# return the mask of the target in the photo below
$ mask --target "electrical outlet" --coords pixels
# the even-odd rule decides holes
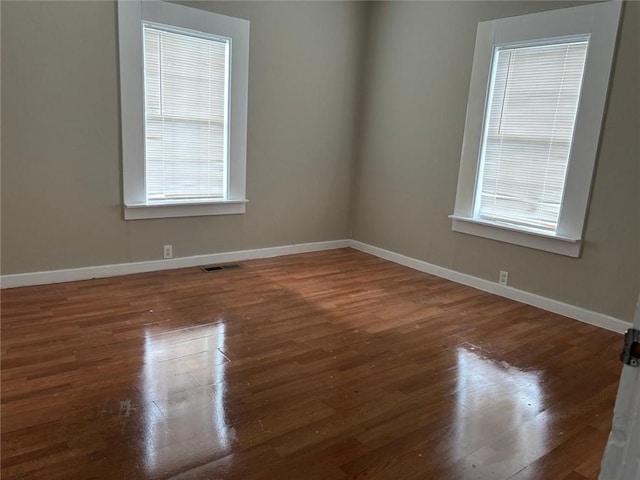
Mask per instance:
[[[508,279],[509,273],[506,271],[500,271],[499,278],[499,283],[500,285],[507,286],[508,284]]]
[[[170,259],[173,257],[172,252],[172,245],[164,245],[163,248],[163,258],[166,259]]]

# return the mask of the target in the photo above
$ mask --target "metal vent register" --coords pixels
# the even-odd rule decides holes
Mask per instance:
[[[225,265],[211,266],[201,267],[202,271],[207,273],[216,271],[233,269],[240,268],[240,266],[236,264],[231,264],[229,265]]]

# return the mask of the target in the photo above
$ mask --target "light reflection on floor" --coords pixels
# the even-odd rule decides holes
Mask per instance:
[[[219,323],[157,334],[145,333],[143,381],[144,404],[145,466],[147,473],[160,473],[188,468],[204,461],[210,461],[212,457],[221,457],[230,452],[233,431],[227,424],[224,406],[227,360],[222,352],[225,346],[225,323]],[[189,372],[197,371],[200,382]]]
[[[465,471],[464,476],[471,471],[488,479],[495,475],[509,475],[516,472],[539,452],[544,452],[549,418],[544,413],[544,397],[538,372],[525,372],[503,362],[497,362],[483,357],[469,348],[458,348],[457,353],[457,381],[455,415],[456,430],[451,447],[455,450],[455,458],[463,459],[462,467]]]

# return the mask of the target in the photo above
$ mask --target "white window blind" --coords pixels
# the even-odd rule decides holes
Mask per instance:
[[[177,199],[189,199],[224,198],[226,193],[227,144],[228,40],[216,38],[206,38],[197,33],[171,31],[154,24],[143,24],[144,50],[145,151],[145,173],[147,202]]]
[[[588,44],[588,36],[568,41],[535,45],[497,47],[494,52],[491,81],[486,112],[474,211],[476,218],[538,230],[555,232],[557,228],[581,89]]]

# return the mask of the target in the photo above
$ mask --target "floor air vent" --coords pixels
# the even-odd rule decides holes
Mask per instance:
[[[240,268],[240,266],[236,264],[232,264],[228,265],[223,265],[215,266],[201,267],[202,272],[213,272],[222,270],[226,270]]]

